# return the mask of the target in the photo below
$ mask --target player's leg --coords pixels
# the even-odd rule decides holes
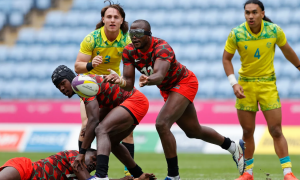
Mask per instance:
[[[18,171],[18,170],[13,167],[5,167],[1,170],[0,171],[0,179],[3,180],[1,179],[6,180],[21,180],[21,177]]]
[[[237,110],[237,113],[240,124],[243,130],[243,140],[245,141],[246,145],[245,153],[244,153],[246,165],[245,172],[240,178],[239,176],[239,180],[248,179],[253,179],[253,174],[254,160],[253,156],[255,149],[254,135],[255,127],[255,123],[256,111],[251,111]]]
[[[269,132],[273,139],[275,151],[280,160],[281,165],[284,173],[285,179],[296,179],[292,173],[292,169],[291,168],[292,166],[290,158],[288,152],[288,145],[286,139],[283,134],[282,132],[282,128],[281,124],[282,120],[282,115],[281,108],[271,110],[263,111],[263,113],[266,119],[268,126]]]
[[[105,178],[107,174],[108,168],[109,155],[111,151],[111,143],[110,136],[113,136],[118,134],[124,131],[129,129],[134,124],[134,120],[130,113],[125,109],[122,107],[118,106],[112,110],[107,115],[99,124],[96,128],[95,130],[97,141],[97,160],[96,175],[101,178]]]
[[[134,159],[134,143],[133,134],[133,130],[126,138],[122,140],[122,144],[127,148],[132,158]],[[128,170],[126,166],[125,165],[124,170],[125,176],[129,176],[131,175]]]
[[[137,165],[129,153],[129,152],[125,146],[121,143],[120,144],[120,139],[121,141],[123,136],[124,137],[128,136],[128,134],[130,134],[135,127],[136,126],[132,126],[132,127],[125,131],[112,137],[111,136],[112,149],[112,153],[127,167],[128,167],[129,172],[135,177],[138,177],[143,173],[141,168]]]
[[[209,127],[200,125],[197,116],[196,110],[193,103],[190,103],[187,107],[182,115],[176,122],[180,128],[184,131],[189,138],[195,138],[203,140],[210,143],[218,145],[224,149],[229,151],[233,156],[234,160],[235,160],[241,174],[243,171],[245,166],[244,163],[243,153],[244,149],[244,145],[243,141],[238,142],[234,142],[227,138],[221,135],[213,129]]]
[[[176,141],[174,137],[174,136],[170,130],[171,126],[177,121],[179,117],[181,117],[184,112],[186,108],[190,103],[190,101],[182,95],[176,92],[170,92],[168,98],[166,102],[160,111],[156,120],[156,128],[160,138],[163,148],[168,167],[168,177],[166,178],[174,177],[179,178],[179,172],[177,155],[176,148]]]

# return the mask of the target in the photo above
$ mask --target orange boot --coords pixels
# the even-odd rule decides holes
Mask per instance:
[[[243,175],[242,175],[238,178],[234,180],[254,180],[253,175],[251,175],[247,172],[244,172]]]
[[[291,171],[290,173],[288,173],[284,176],[284,180],[298,180]]]

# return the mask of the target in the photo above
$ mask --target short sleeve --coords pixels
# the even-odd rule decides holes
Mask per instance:
[[[84,98],[86,97],[80,97],[84,103],[85,104],[87,104],[92,101],[96,99],[96,96],[92,96],[94,97]]]
[[[87,55],[92,55],[92,53],[94,49],[94,45],[95,43],[94,38],[92,34],[88,34],[90,35],[87,35],[81,43],[80,46],[80,52]]]
[[[287,40],[285,34],[282,29],[278,26],[276,26],[277,30],[277,35],[276,44],[280,47],[284,46],[286,44]]]
[[[122,60],[124,65],[127,66],[131,64],[132,64],[131,58],[129,50],[130,47],[127,45],[124,49],[122,55]]]
[[[232,30],[229,35],[226,42],[225,49],[228,53],[233,54],[234,54],[237,48],[237,44],[236,39],[235,32]]]
[[[175,55],[173,50],[169,44],[167,42],[166,44],[162,44],[157,47],[155,51],[155,55],[156,59],[164,60],[169,62],[171,63],[174,58]]]

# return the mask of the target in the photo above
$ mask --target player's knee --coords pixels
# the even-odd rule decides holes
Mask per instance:
[[[96,136],[100,136],[105,133],[105,129],[101,126],[99,125],[95,128],[95,132]]]
[[[167,123],[163,122],[156,122],[155,127],[156,125],[156,130],[160,133],[162,133],[166,131],[170,131],[169,130]]]
[[[269,127],[269,131],[271,136],[274,138],[278,138],[282,136],[282,132],[281,127],[280,125],[276,126],[273,126]]]
[[[254,131],[256,129],[250,128],[243,128],[243,135],[245,138],[249,138],[253,137]]]

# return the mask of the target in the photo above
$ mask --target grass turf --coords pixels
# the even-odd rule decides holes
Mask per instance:
[[[216,155],[194,154],[178,154],[179,161],[180,175],[182,180],[194,180],[198,179],[205,180],[233,180],[239,176],[238,171],[230,155]],[[265,180],[266,177],[265,173],[270,173],[271,180],[283,180],[283,174],[277,155],[254,155],[255,160],[254,163],[255,165],[254,170],[255,180]],[[167,165],[163,154],[147,153],[136,153],[135,156],[136,161],[142,168],[144,172],[150,172],[155,174],[158,179],[164,179],[167,174]],[[4,152],[0,152],[0,166],[4,164],[8,159],[16,157],[27,157],[35,161],[49,156],[55,153],[26,153]],[[122,164],[112,155],[110,156],[109,173],[109,178],[119,178],[124,176],[123,170],[124,168]],[[300,178],[300,155],[290,155],[293,166],[293,171],[296,177]]]

